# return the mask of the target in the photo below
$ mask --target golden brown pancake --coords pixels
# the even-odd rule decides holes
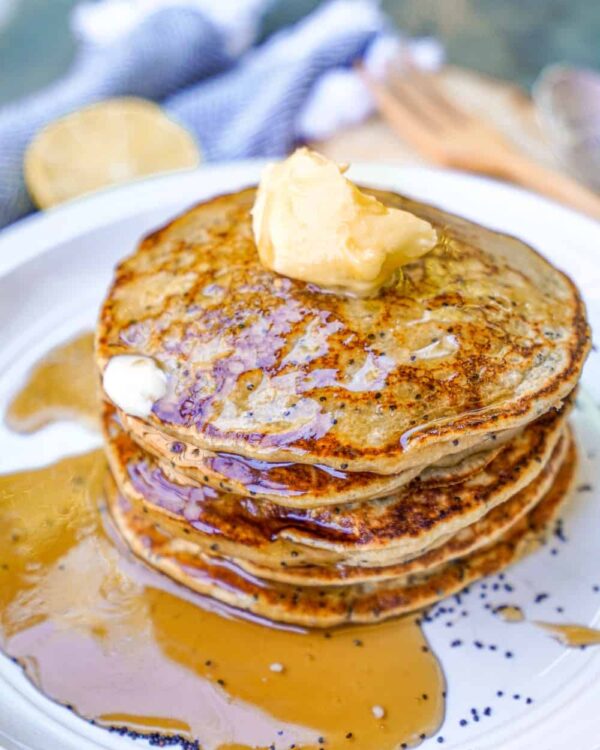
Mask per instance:
[[[176,535],[193,534],[196,542],[207,550],[218,550],[229,557],[244,559],[266,567],[281,566],[346,564],[356,566],[388,566],[407,560],[478,520],[493,508],[506,501],[533,481],[547,464],[562,433],[568,409],[558,412],[552,410],[520,433],[481,471],[458,484],[447,486],[427,486],[416,480],[387,497],[364,502],[307,509],[286,508],[273,503],[242,497],[210,488],[175,483],[168,479],[152,457],[144,452],[114,423],[109,422],[106,432],[107,456],[121,494],[136,509],[144,508],[156,521]]]
[[[368,301],[323,293],[311,285],[274,274],[260,264],[252,236],[250,214],[255,192],[250,189],[200,204],[144,240],[134,255],[121,263],[101,311],[95,348],[101,372],[112,355],[137,353],[154,358],[168,375],[168,393],[155,404],[147,422],[160,431],[197,448],[263,460],[325,465],[340,470],[396,474],[478,445],[489,433],[521,427],[562,402],[578,380],[590,341],[583,303],[572,282],[523,242],[395,194],[373,191],[384,203],[410,211],[436,224],[441,241],[429,254],[405,267],[401,284]]]
[[[564,435],[559,441],[550,459],[538,476],[526,487],[508,500],[493,509],[477,521],[422,552],[417,556],[399,564],[379,567],[350,566],[338,564],[334,566],[261,566],[244,559],[234,559],[237,566],[259,578],[297,585],[325,586],[343,583],[360,583],[393,579],[402,580],[439,566],[489,544],[496,540],[533,508],[550,489],[559,472],[570,446],[573,454],[573,444]],[[176,538],[171,548],[190,552],[200,552],[201,548],[194,544],[189,536],[185,539]]]
[[[421,483],[446,484],[458,482],[481,469],[495,457],[502,446],[517,433],[514,429],[488,435],[480,445],[443,458],[430,467],[415,467],[395,475],[379,475],[368,472],[350,472],[323,466],[289,462],[272,463],[230,454],[206,451],[173,439],[135,417],[130,417],[119,410],[118,417],[123,427],[143,449],[159,459],[159,465],[167,477],[176,483],[207,486],[235,494],[268,500],[289,507],[307,508],[374,498],[389,494],[419,476]]]
[[[109,494],[109,506],[117,526],[135,553],[149,564],[192,589],[211,596],[230,605],[273,620],[313,627],[327,627],[350,622],[374,622],[405,613],[430,605],[463,588],[476,579],[495,573],[535,549],[544,539],[568,497],[575,469],[575,454],[571,443],[567,457],[552,488],[535,507],[492,544],[408,580],[393,580],[331,587],[297,586],[261,580],[243,571],[227,560],[207,555],[190,554],[172,549],[173,537],[157,529],[142,512],[136,512],[127,500],[120,497],[114,483]]]

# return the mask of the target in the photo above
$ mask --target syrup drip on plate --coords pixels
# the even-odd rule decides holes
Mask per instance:
[[[10,428],[21,433],[31,433],[52,422],[62,419],[78,419],[94,429],[98,429],[98,375],[93,361],[94,333],[86,332],[71,340],[54,348],[37,363],[32,370],[25,385],[13,399],[7,410],[6,421]]]
[[[600,630],[595,628],[576,624],[567,624],[538,621],[531,621],[532,624],[548,632],[557,640],[562,644],[569,647],[576,647],[596,645],[600,645]],[[519,607],[511,605],[504,605],[497,608],[495,611],[505,622],[514,623],[520,623],[526,621],[525,615]]]
[[[438,661],[430,651],[415,616],[371,626],[308,631],[252,621],[189,592],[135,560],[116,535],[103,503],[107,466],[101,450],[65,459],[45,468],[0,476],[0,647],[21,666],[43,693],[97,724],[135,733],[175,736],[209,750],[243,748],[360,748],[364,750],[392,750],[403,743],[414,744],[436,732],[443,718],[445,684]],[[70,344],[53,351],[53,377],[38,378],[43,362],[27,384],[27,421],[30,430],[64,414],[89,416],[96,409],[94,391],[88,391],[89,409],[82,408],[81,389],[74,389],[75,400],[68,404],[63,380],[74,377]],[[59,375],[61,352],[66,353],[62,379]],[[86,371],[94,371],[82,356],[79,365]]]
[[[562,644],[569,647],[576,647],[596,645],[600,645],[600,629],[573,624],[561,624],[536,621],[534,624],[549,632],[553,636]]]
[[[495,611],[505,622],[513,623],[522,622],[526,619],[523,612],[518,606],[508,605],[504,605],[497,608]]]

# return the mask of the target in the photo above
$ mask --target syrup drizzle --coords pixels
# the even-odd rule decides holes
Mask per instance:
[[[532,624],[548,632],[558,641],[563,645],[569,647],[578,647],[596,645],[600,645],[600,630],[595,628],[576,624],[568,624],[556,623],[534,620]],[[505,622],[512,623],[518,623],[525,622],[526,618],[523,612],[519,607],[512,605],[504,605],[497,608],[495,611]]]
[[[573,624],[564,624],[536,621],[534,624],[546,630],[562,644],[569,647],[578,647],[596,645],[600,645],[600,629]]]
[[[434,734],[443,719],[445,682],[438,662],[428,647],[415,616],[376,625],[312,631],[281,627],[248,619],[189,592],[135,560],[116,535],[104,505],[103,489],[107,468],[102,451],[93,451],[38,469],[0,477],[0,647],[22,665],[27,675],[46,695],[100,725],[136,733],[178,736],[182,742],[198,740],[204,750],[233,750],[237,748],[360,748],[364,750],[389,750]],[[29,431],[66,415],[88,419],[96,410],[94,390],[64,388],[73,373],[74,352],[91,351],[89,334],[53,351],[34,371],[26,387],[11,405],[10,423]],[[81,382],[94,382],[92,364],[80,356]],[[52,362],[50,379],[42,377],[47,360]]]
[[[64,419],[77,419],[93,429],[98,429],[99,421],[99,412],[97,392],[98,386],[98,377],[93,359],[94,337],[93,332],[85,332],[77,337],[52,349],[33,368],[25,385],[15,396],[9,406],[5,417],[9,428],[21,433],[32,433],[50,423]]]

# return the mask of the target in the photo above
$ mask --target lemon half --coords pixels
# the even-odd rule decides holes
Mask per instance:
[[[190,133],[167,116],[159,106],[147,100],[136,98],[114,98],[80,109],[45,126],[32,140],[25,154],[24,171],[26,184],[33,200],[41,208],[49,207],[110,185],[127,182],[144,176],[161,172],[192,168],[200,163],[201,157],[199,149]]]

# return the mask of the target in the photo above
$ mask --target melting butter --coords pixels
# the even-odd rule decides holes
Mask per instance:
[[[344,176],[345,169],[316,152],[302,147],[283,162],[269,165],[261,178],[253,211],[253,229],[260,260],[269,269],[286,276],[312,283],[326,290],[358,297],[376,296],[383,288],[396,283],[402,266],[419,258],[433,248],[437,241],[436,231],[429,223],[408,212],[387,207],[375,198],[363,192]]]
[[[116,355],[109,360],[104,370],[102,384],[105,392],[112,402],[127,414],[138,417],[147,418],[151,411],[154,403],[165,395],[167,388],[167,377],[165,373],[151,357],[140,355]]]

